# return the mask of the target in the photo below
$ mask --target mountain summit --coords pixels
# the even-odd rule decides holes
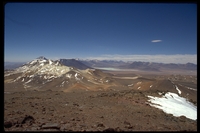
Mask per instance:
[[[63,65],[68,63],[75,62],[72,66],[76,64],[81,64],[76,62],[79,62],[75,60],[58,60],[54,61],[49,59],[47,59],[44,57],[40,57],[35,59],[12,71],[5,74],[5,78],[9,80],[8,84],[8,88],[12,90],[17,87],[23,90],[47,90],[45,89],[59,90],[68,91],[73,88],[78,89],[91,90],[95,90],[99,87],[96,86],[101,86],[107,84],[110,82],[109,75],[99,70],[91,69],[81,70],[74,67]],[[63,64],[59,63],[62,62]]]
[[[46,60],[48,59],[43,56],[39,56],[39,57],[35,59],[41,59]]]

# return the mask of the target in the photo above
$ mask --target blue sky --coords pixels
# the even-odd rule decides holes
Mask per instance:
[[[69,58],[92,59],[105,59],[142,60],[148,61],[165,62],[168,58],[168,62],[175,62],[180,63],[191,62],[196,64],[197,60],[197,4],[171,3],[102,3],[7,3],[5,6],[4,48],[5,61],[13,61],[17,62],[26,61],[30,61],[42,55],[50,59]]]

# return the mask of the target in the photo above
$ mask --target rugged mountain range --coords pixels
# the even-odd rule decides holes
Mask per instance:
[[[90,69],[93,67],[90,67],[82,63],[82,62],[75,59],[58,59],[60,60],[55,60],[55,61],[60,63],[61,64],[65,65],[66,66],[74,67],[82,70],[90,68]],[[20,67],[26,63],[27,62],[5,62],[4,65],[4,69],[7,70],[15,69],[19,67]],[[46,59],[45,57],[41,56],[39,57],[38,56],[38,60],[40,58],[42,59]]]
[[[60,59],[55,61],[66,66],[74,67],[82,70],[87,69],[107,67],[117,68],[122,69],[136,69],[146,71],[153,71],[172,70],[192,70],[196,71],[197,69],[197,65],[192,63],[181,64],[171,63],[165,63],[147,62],[143,62],[139,61],[129,62],[120,61],[112,60],[85,60],[67,59]],[[9,62],[5,62],[4,64],[4,68],[7,69],[14,69],[23,65],[25,63]]]
[[[180,64],[171,63],[167,64],[161,63],[145,62],[134,62],[130,64],[127,64],[119,66],[121,68],[136,69],[146,70],[149,71],[147,70],[159,71],[163,69],[167,69],[174,70],[178,69],[181,70],[197,70],[197,65],[193,64],[194,63]]]
[[[11,90],[16,90],[17,88],[23,90],[30,90],[28,89],[35,90],[45,90],[50,89],[57,90],[70,91],[68,90],[73,89],[80,88],[86,90],[92,90],[97,88],[103,84],[110,82],[109,78],[110,74],[103,73],[102,71],[94,69],[91,69],[81,70],[74,67],[66,66],[60,63],[60,60],[52,61],[54,60],[47,59],[44,57],[40,57],[35,59],[12,71],[6,71],[4,76],[6,85],[5,84],[5,89],[9,88]]]
[[[116,67],[127,64],[131,64],[130,63],[121,61],[111,60],[80,60],[80,61],[88,66],[93,67]]]
[[[197,77],[192,75],[178,75],[174,74],[160,75],[142,75],[134,73],[132,76],[124,74],[123,76],[119,74],[105,73],[98,69],[92,69],[88,68],[83,70],[70,66],[66,66],[69,60],[64,63],[65,61],[58,60],[54,61],[43,57],[39,57],[13,70],[8,71],[4,71],[4,130],[9,131],[88,131],[144,131],[154,130],[163,131],[169,130],[176,131],[187,131],[196,130],[197,114],[196,116],[197,104]],[[150,66],[152,64],[139,62],[138,64],[129,63],[135,68],[142,68],[143,65]],[[169,110],[170,114],[164,113],[161,109]],[[189,66],[194,66],[191,64],[186,64]],[[117,62],[113,62],[113,64],[117,64]]]
[[[164,69],[173,70],[197,70],[197,65],[192,63],[181,64],[169,63],[164,63],[146,62],[137,61],[131,62],[115,61],[109,60],[111,61],[101,60],[103,61],[97,60],[82,60],[81,62],[91,67],[110,67],[124,69],[135,69],[149,71],[160,71]]]
[[[160,78],[156,79],[157,78],[148,78],[140,76],[130,77],[118,77],[114,74],[102,72],[101,70],[97,69],[87,69],[83,70],[61,64],[59,60],[54,61],[43,57],[39,57],[27,63],[22,66],[11,71],[4,71],[4,91],[19,91],[36,90],[40,91],[45,90],[52,90],[68,92],[69,91],[86,91],[93,90],[91,91],[112,90],[134,89],[149,90],[154,90],[166,88],[163,90],[171,90],[177,93],[175,85],[183,91],[184,96],[186,96],[186,92],[185,95],[183,89],[188,93],[195,93],[197,93],[193,91],[197,89],[196,85],[196,81],[195,77],[191,76],[187,77],[187,81],[191,80],[191,84],[186,82],[186,77],[182,76],[178,79],[176,75],[168,76],[168,79],[164,78],[164,79]],[[140,63],[140,67],[144,63]],[[189,92],[188,88],[192,91]]]

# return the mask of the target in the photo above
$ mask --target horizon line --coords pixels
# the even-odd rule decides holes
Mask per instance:
[[[85,60],[111,60],[127,62],[135,62],[137,61],[142,62],[146,62],[163,63],[168,63],[183,64],[190,63],[197,64],[197,54],[178,54],[168,55],[164,54],[150,55],[128,55],[112,54],[114,55],[104,54],[106,55],[94,56],[87,57],[77,58],[79,57],[66,58],[60,57],[62,58],[56,57],[52,57],[46,59],[48,59],[55,60],[64,59],[68,59]],[[4,62],[27,62],[31,61],[31,58],[30,60],[26,59],[27,61],[18,60],[12,61],[9,60],[9,61],[4,60]],[[37,57],[33,59],[32,60],[33,60],[37,58]],[[46,58],[46,56],[42,56],[44,57]],[[42,57],[41,56],[37,56],[40,57]]]

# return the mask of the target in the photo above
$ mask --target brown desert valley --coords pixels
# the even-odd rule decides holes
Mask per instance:
[[[118,132],[123,131],[197,131],[197,70],[193,69],[172,69],[172,67],[166,67],[162,66],[149,69],[149,67],[139,67],[145,69],[139,69],[132,65],[132,67],[123,65],[110,69],[104,63],[104,68],[100,65],[91,64],[91,62],[82,62],[75,60],[70,60],[77,63],[72,63],[62,60],[53,61],[44,57],[39,57],[21,66],[14,69],[4,70],[4,131],[87,131],[114,131]],[[153,66],[149,64],[145,66]]]

